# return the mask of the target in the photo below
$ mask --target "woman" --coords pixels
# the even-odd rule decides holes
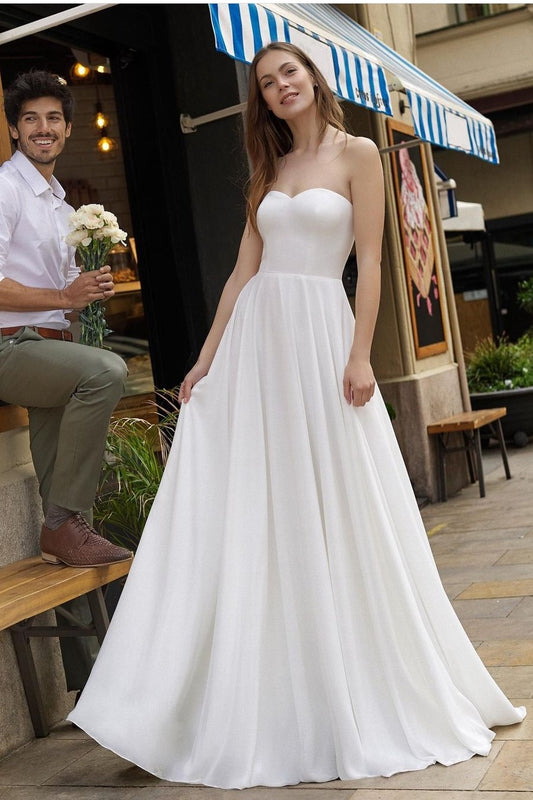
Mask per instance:
[[[321,74],[299,48],[275,42],[258,52],[251,68],[247,137],[254,170],[250,187],[248,219],[235,268],[226,285],[212,327],[197,361],[181,386],[182,410],[165,473],[120,603],[89,682],[70,718],[105,746],[164,779],[228,788],[361,778],[423,768],[435,762],[450,764],[490,751],[491,726],[520,722],[525,710],[514,709],[490,677],[467,638],[443,591],[392,428],[375,382],[369,358],[379,298],[379,269],[384,203],[380,158],[372,142],[344,134],[341,111]],[[358,268],[356,328],[340,277],[355,236]]]

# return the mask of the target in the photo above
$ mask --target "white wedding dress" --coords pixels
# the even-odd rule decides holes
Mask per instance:
[[[492,679],[472,647],[443,590],[388,414],[379,392],[362,408],[349,407],[342,395],[343,372],[352,341],[354,321],[340,276],[353,242],[353,209],[348,200],[331,190],[313,188],[292,197],[269,191],[257,214],[265,249],[260,269],[241,292],[208,375],[194,387],[190,402],[182,407],[170,457],[119,605],[85,690],[69,718],[109,750],[167,780],[229,788],[362,778],[420,769],[436,762],[449,765],[490,751],[493,726],[519,723],[526,711],[514,708]]]

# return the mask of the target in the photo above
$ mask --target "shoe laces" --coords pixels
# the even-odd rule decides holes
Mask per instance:
[[[101,536],[94,530],[80,513],[77,513],[74,520],[77,527],[85,537],[83,543],[84,544],[92,542],[93,545],[97,545],[105,550],[109,550],[114,546],[106,538]]]
[[[93,529],[87,522],[80,512],[74,515],[74,522],[79,531],[85,536],[85,541],[92,537],[95,533]]]

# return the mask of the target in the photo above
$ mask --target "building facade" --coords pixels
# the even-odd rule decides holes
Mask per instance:
[[[80,59],[92,68],[92,83],[71,80],[78,107],[69,148],[58,163],[57,177],[69,188],[72,205],[87,199],[112,205],[136,245],[126,254],[117,252],[117,268],[127,275],[114,307],[115,346],[151,368],[141,376],[156,388],[174,388],[197,356],[213,316],[222,287],[234,264],[245,219],[245,193],[248,165],[243,145],[243,114],[220,115],[188,134],[181,127],[184,115],[193,119],[242,104],[246,91],[246,68],[215,49],[209,10],[206,4],[119,4],[27,35],[11,43],[0,38],[0,76],[7,85],[16,73],[35,66],[67,75]],[[432,147],[415,141],[409,159],[399,159],[398,150],[388,151],[396,139],[413,138],[411,113],[402,91],[392,92],[393,120],[359,105],[344,103],[349,130],[374,139],[383,152],[387,205],[383,258],[382,300],[373,350],[373,364],[383,395],[396,411],[395,430],[417,496],[431,500],[438,498],[435,454],[426,432],[427,423],[469,407],[463,356],[447,248],[434,175]],[[1,558],[5,564],[35,552],[40,526],[40,512],[23,419],[16,410],[0,410],[0,503],[5,511],[0,522]],[[403,4],[339,4],[340,10],[411,63],[418,61],[413,7]],[[402,224],[398,171],[413,163],[423,187],[428,246],[407,239]],[[32,737],[19,692],[0,720],[1,755]],[[1,4],[0,31],[7,33],[61,11],[60,5]],[[58,658],[42,657],[50,672],[50,717],[60,718],[65,707]],[[95,153],[96,137],[92,117],[98,103],[110,117],[106,130],[119,146],[110,154]],[[418,287],[409,270],[409,247],[423,269],[430,266],[426,288]],[[473,171],[495,169],[471,157],[446,154],[442,165],[453,175],[454,159],[462,158]],[[459,489],[467,480],[461,460],[450,475],[449,490]],[[0,131],[3,159],[10,156],[10,143],[5,129]],[[353,274],[347,264],[346,292],[353,297]],[[8,669],[0,684],[13,681],[13,671]],[[13,661],[6,637],[0,643]],[[102,78],[96,75],[100,63],[104,70]]]
[[[490,5],[422,4],[412,5],[418,65],[492,120],[496,134],[501,164],[495,166],[446,150],[433,155],[447,175],[455,177],[457,199],[482,204],[485,218],[486,235],[482,238],[469,236],[466,243],[459,236],[451,240],[449,248],[457,305],[465,350],[470,350],[479,337],[506,334],[514,341],[532,322],[516,303],[516,293],[519,282],[533,274],[533,19],[530,6],[517,4]]]

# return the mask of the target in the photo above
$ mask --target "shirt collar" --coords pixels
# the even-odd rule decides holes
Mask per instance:
[[[49,184],[36,167],[31,162],[21,151],[17,149],[11,159],[12,163],[23,178],[28,184],[36,196],[38,196],[49,190],[62,201],[65,196],[65,191],[61,185],[53,175]]]

